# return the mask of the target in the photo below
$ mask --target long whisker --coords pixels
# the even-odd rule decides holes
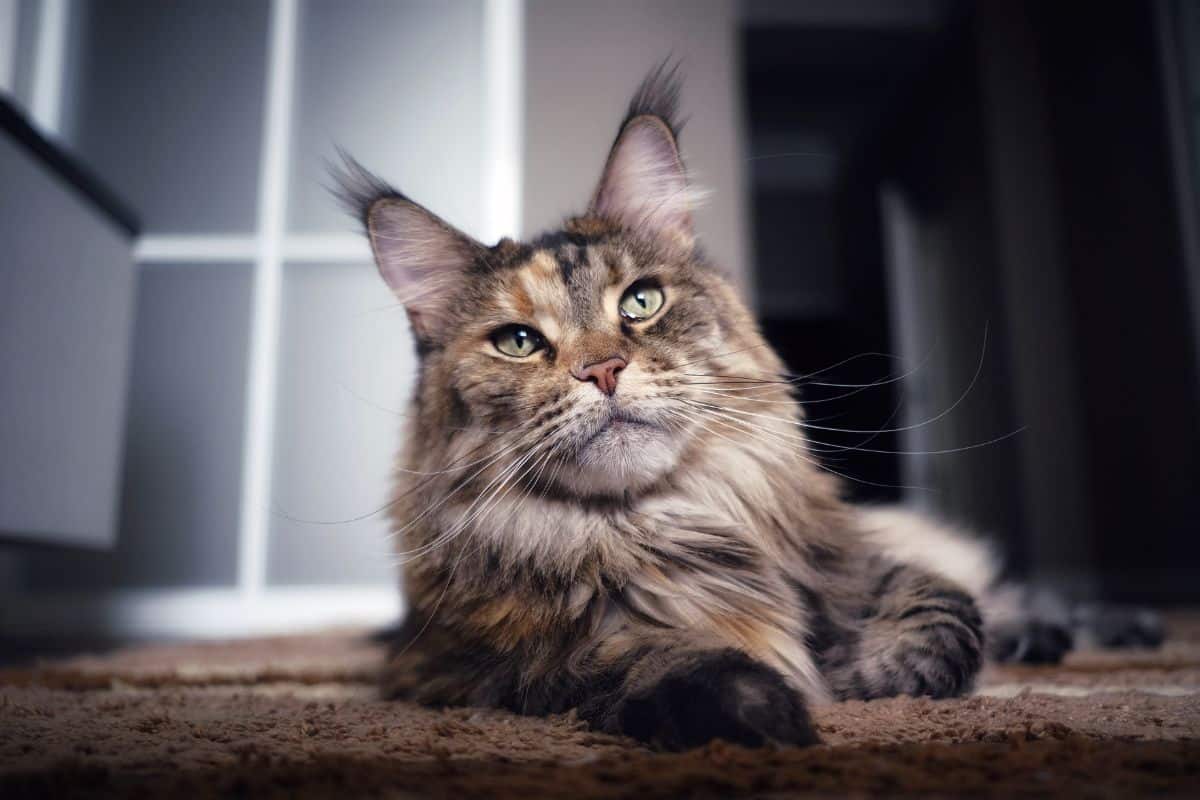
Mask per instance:
[[[467,555],[468,549],[464,547],[457,555],[441,591],[420,630],[405,645],[398,653],[402,656],[416,641],[422,637],[433,621],[445,598],[457,572],[459,566]],[[477,553],[485,545],[482,540],[472,552]]]
[[[393,532],[393,536],[398,535],[406,530],[446,502],[498,460],[506,454],[526,444],[526,440],[519,440],[504,448],[474,473],[461,481],[451,491],[404,526]]]
[[[295,516],[277,507],[273,509],[273,513],[283,519],[300,524],[316,526],[334,526],[350,524],[368,519],[387,510],[400,502],[407,497],[425,487],[442,472],[432,472],[428,473],[412,473],[426,475],[425,480],[394,497],[386,503],[368,512],[353,517],[336,520],[319,520],[307,519]],[[451,463],[451,467],[460,460],[491,444],[490,440],[473,448],[462,456]],[[506,448],[500,452],[482,459],[492,463],[512,448]],[[447,474],[453,470],[448,469],[443,471]]]
[[[986,447],[1016,436],[1025,430],[1024,426],[988,440],[958,447],[933,450],[904,450],[876,449],[858,446],[843,446],[816,440],[799,433],[784,431],[777,431],[744,419],[736,419],[742,424],[775,436],[784,437],[810,446],[814,444],[822,447],[833,448],[829,452],[853,451],[892,455],[946,455]],[[709,404],[685,400],[690,406],[726,416],[730,414],[738,414],[769,419],[788,424],[801,424],[796,421],[768,415],[756,414],[738,409],[720,407]],[[827,428],[825,430],[840,431],[850,433],[863,433],[875,435],[900,429],[882,429],[878,431],[868,431]]]
[[[464,514],[451,530],[439,538],[438,546],[444,545],[468,529],[473,522],[489,512],[507,496],[514,486],[519,484],[536,469],[539,473],[541,468],[553,454],[553,447],[559,439],[547,439],[540,443],[516,463],[506,470],[502,482],[489,494],[487,488],[473,501]],[[515,506],[503,520],[509,519],[516,510]],[[532,488],[532,483],[522,495],[528,495],[528,490]],[[521,467],[529,464],[524,470],[517,474]],[[480,499],[486,496],[488,498],[480,504]]]
[[[875,430],[853,429],[824,426],[793,419],[787,419],[736,409],[721,408],[720,410],[736,411],[742,414],[780,421],[810,429],[856,434],[874,434],[902,432],[918,429],[941,420],[956,409],[966,398],[977,383],[982,371],[987,349],[988,327],[985,325],[980,355],[973,376],[965,389],[952,404],[935,416],[920,422],[893,428]]]
[[[769,347],[768,343],[764,342],[736,350],[716,354],[673,365],[672,368],[677,369],[697,363],[719,359],[761,348]]]
[[[447,502],[505,455],[529,443],[523,438],[511,443],[499,451],[482,460],[482,466],[474,473],[461,481],[442,497],[404,525],[391,532],[389,539],[398,537]],[[398,557],[415,557],[445,543],[441,536],[412,551],[404,551],[397,554]],[[430,483],[433,478],[429,478],[395,498],[375,513],[392,506]],[[563,426],[560,422],[549,425],[548,437]],[[516,429],[528,428],[527,433],[532,432],[532,421],[521,426]],[[501,470],[499,477],[503,477],[508,469],[518,465],[511,464]],[[344,524],[343,523],[316,523],[314,524]],[[547,440],[543,440],[542,444],[548,444]]]
[[[924,367],[931,354],[927,354],[918,364],[902,374],[863,384],[837,383],[816,381],[810,379],[815,376],[858,358],[870,355],[890,357],[881,353],[866,353],[842,361],[813,373],[791,377],[771,378],[763,378],[740,375],[710,374],[702,373],[680,373],[687,377],[710,379],[715,385],[726,385],[735,389],[746,383],[751,386],[766,385],[806,385],[830,388],[851,388],[862,390],[887,385],[901,381],[911,376]],[[682,381],[690,385],[705,385],[706,381]],[[851,392],[844,396],[848,396],[858,392]]]
[[[506,467],[485,486],[470,504],[464,513],[469,515],[476,506],[488,496],[489,491],[498,484],[502,487],[508,479],[539,451],[549,446],[550,440],[543,440]],[[459,531],[457,527],[454,527],[414,550],[398,553],[399,558],[410,560],[433,550],[445,544],[456,536]],[[468,482],[479,474],[478,471],[472,478],[459,484],[453,491],[439,499],[404,526],[393,532],[393,536],[397,536],[442,506],[461,490]]]
[[[712,429],[706,424],[693,417],[689,417],[681,412],[671,412],[678,416],[683,423],[688,424],[695,424],[710,435],[715,436],[739,448],[744,446],[744,443]],[[732,428],[734,427],[728,423],[723,423],[721,419],[710,416],[705,417],[702,412],[701,416],[716,424],[722,424]],[[745,432],[740,429],[734,428],[740,432]]]
[[[828,366],[810,373],[799,375],[792,373],[788,373],[790,377],[801,380],[807,380],[863,358],[873,357],[894,360],[900,360],[899,356],[886,353],[869,351],[851,356]],[[922,360],[922,364],[929,356],[928,352]]]
[[[733,398],[740,402],[745,402],[772,405],[782,405],[797,408],[801,402],[793,398],[778,400],[772,400],[755,397],[742,396]],[[729,395],[716,390],[704,389],[693,390],[700,394],[711,395],[725,399],[730,399]]]
[[[873,487],[893,489],[927,491],[935,491],[928,487],[909,485],[888,484],[866,480],[841,472],[818,460],[808,457],[802,453],[793,452],[793,455],[817,468],[852,482]],[[731,422],[718,418],[709,418],[716,424],[721,424],[743,433],[777,433],[767,430],[757,432],[754,428],[740,427],[744,421],[734,418]],[[734,440],[726,439],[743,448],[745,445]],[[699,410],[701,414],[711,413],[704,410]]]

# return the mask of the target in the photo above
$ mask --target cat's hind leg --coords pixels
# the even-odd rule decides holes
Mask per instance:
[[[1165,640],[1165,627],[1160,615],[1148,609],[1097,604],[1070,605],[1053,591],[1006,583],[986,593],[983,602],[987,628],[989,658],[1002,663],[1055,664],[1067,653],[1079,647],[1109,649],[1158,647]]]
[[[1166,627],[1161,616],[1157,613],[1146,608],[1088,604],[1075,606],[1071,612],[1071,622],[1077,637],[1084,646],[1107,648],[1155,648],[1161,645],[1166,637]]]
[[[1067,607],[1054,593],[1033,591],[1028,586],[1012,583],[999,583],[987,589],[981,600],[986,623],[988,658],[999,663],[1018,663],[1038,665],[1058,664],[1075,646],[1075,636]]]

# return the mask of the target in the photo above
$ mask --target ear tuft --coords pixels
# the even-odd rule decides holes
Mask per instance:
[[[629,230],[688,247],[693,246],[692,211],[704,195],[690,186],[678,147],[680,82],[678,64],[668,60],[655,67],[642,81],[632,99],[591,201],[589,212]]]
[[[329,167],[336,184],[335,195],[346,211],[362,223],[368,235],[378,269],[393,292],[406,308],[414,332],[421,341],[429,344],[448,330],[450,310],[471,269],[486,258],[486,248],[369,172],[350,156],[340,152],[342,165]]]
[[[624,119],[621,125],[621,131],[635,118],[645,116],[656,117],[664,123],[670,132],[673,141],[677,144],[684,122],[679,116],[682,78],[680,74],[680,64],[669,57],[661,62],[644,77],[630,102]]]
[[[390,198],[408,200],[405,196],[385,181],[370,172],[344,150],[339,147],[337,151],[341,163],[326,163],[326,169],[335,184],[329,189],[343,210],[362,224],[365,230],[367,226],[370,209],[377,201]]]

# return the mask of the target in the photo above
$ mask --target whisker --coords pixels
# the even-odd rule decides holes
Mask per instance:
[[[671,369],[676,369],[693,364],[723,358],[761,348],[770,346],[764,342],[743,348],[723,353],[716,354],[672,365]]]
[[[900,360],[899,356],[893,354],[871,351],[869,351],[851,356],[821,369],[802,375],[797,375],[793,373],[787,373],[792,377],[800,379],[808,379],[822,374],[860,359],[870,357],[883,358],[891,360]],[[927,352],[925,359],[930,356]]]
[[[818,460],[810,458],[801,453],[792,454],[817,468],[835,475],[846,480],[865,485],[880,488],[907,490],[915,490],[927,492],[936,491],[928,487],[913,485],[888,484],[866,480],[841,472]],[[722,424],[745,433],[755,434],[754,428],[734,428],[735,423],[742,424],[746,421],[734,419],[732,423],[723,421],[715,418],[713,423]],[[771,434],[776,432],[765,431]],[[706,413],[703,409],[700,413]],[[743,446],[739,443],[734,443]]]
[[[836,452],[853,451],[892,455],[943,455],[962,452],[992,445],[1017,435],[1025,430],[1025,426],[985,441],[952,448],[916,451],[908,450],[875,449],[858,446],[846,446],[823,442],[801,434],[784,431],[776,431],[743,419],[737,419],[738,422],[774,435],[789,438],[807,445],[816,444],[833,450],[817,452]],[[729,408],[723,408],[709,404],[684,400],[692,406],[725,416],[729,413],[746,415],[774,420],[781,423],[800,425],[798,421]],[[825,430],[876,435],[902,429],[883,429],[876,431],[825,428]]]
[[[540,442],[512,463],[504,467],[498,475],[489,482],[471,502],[464,514],[469,514],[496,484],[503,485],[511,475],[518,470],[539,451],[549,446],[552,441],[547,439]],[[403,559],[411,560],[444,545],[458,534],[458,529],[452,528],[451,530],[438,535],[432,540],[414,550],[396,554]],[[463,488],[465,482],[456,487],[450,494],[444,496],[403,527],[393,532],[393,536],[398,535],[443,505]]]
[[[403,655],[426,631],[436,616],[452,583],[459,566],[467,555],[468,549],[464,547],[458,554],[456,558],[445,583],[434,605],[421,628],[413,638],[399,651],[399,655]],[[471,553],[477,554],[485,544],[482,540]]]
[[[429,513],[442,505],[482,473],[504,455],[526,444],[526,440],[518,440],[502,449],[499,453],[488,459],[484,466],[471,475],[464,479],[448,494],[442,497],[435,505],[428,508],[404,526],[391,533],[395,537],[409,528]]]
[[[861,434],[871,434],[894,433],[914,430],[939,421],[955,410],[966,398],[977,383],[981,374],[986,354],[988,331],[988,327],[985,325],[980,355],[973,376],[965,389],[951,405],[935,416],[921,422],[899,427],[875,430],[853,429],[823,426],[792,419],[785,419],[737,409],[721,409],[725,410],[736,410],[738,413],[781,421],[810,429],[821,430],[840,433]]]
[[[338,520],[319,520],[307,519],[295,516],[277,507],[272,509],[272,513],[283,519],[296,523],[315,526],[333,526],[349,524],[370,518],[391,508],[412,494],[427,486],[441,473],[433,472],[427,474],[427,479],[417,485],[394,497],[386,503],[369,512],[352,517]],[[491,444],[490,440],[470,450],[460,458],[464,458]],[[512,448],[507,448],[494,456],[498,457]],[[490,455],[486,460],[490,459],[494,462],[494,458]],[[456,459],[452,465],[461,459]]]

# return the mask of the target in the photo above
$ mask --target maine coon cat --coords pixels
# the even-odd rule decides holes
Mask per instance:
[[[994,656],[1055,659],[1071,643],[1063,626],[1031,624],[1019,593],[998,584],[998,560],[978,541],[900,510],[862,510],[842,502],[837,481],[818,466],[806,443],[804,415],[787,372],[724,277],[703,258],[692,229],[694,196],[679,153],[678,88],[673,70],[661,66],[647,77],[632,100],[585,212],[531,242],[478,243],[348,160],[342,179],[344,201],[366,228],[380,272],[407,310],[421,360],[390,511],[403,559],[408,612],[386,674],[386,692],[434,705],[474,704],[538,715],[572,709],[598,729],[677,749],[720,738],[744,744],[815,742],[805,707],[832,699],[959,695],[971,689],[989,642]]]

